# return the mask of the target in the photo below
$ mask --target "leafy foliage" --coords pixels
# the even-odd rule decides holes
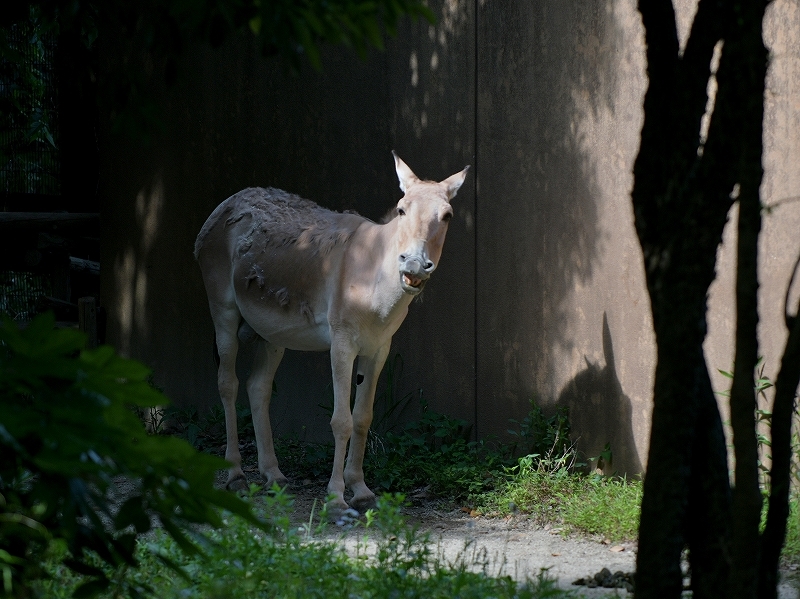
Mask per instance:
[[[529,413],[517,427],[509,432],[515,436],[515,444],[504,445],[488,440],[470,441],[468,423],[430,410],[423,399],[420,419],[412,422],[399,434],[389,431],[372,444],[373,450],[366,456],[365,469],[376,488],[406,492],[418,487],[424,487],[432,494],[458,499],[472,499],[503,486],[509,474],[518,464],[517,456],[521,450],[527,453],[520,459],[537,468],[556,470],[560,468],[571,469],[577,465],[575,452],[570,440],[570,430],[566,409],[560,409],[550,417],[544,416],[541,408],[532,403]]]
[[[253,36],[265,56],[278,56],[291,71],[298,72],[306,60],[317,72],[322,70],[322,44],[340,44],[351,48],[364,59],[370,48],[383,49],[385,35],[395,35],[401,18],[407,16],[435,21],[434,15],[422,0],[218,0],[211,2],[197,2],[186,0],[145,0],[133,3],[122,0],[27,0],[12,3],[0,13],[0,54],[8,59],[9,68],[24,71],[24,60],[6,40],[5,32],[24,26],[33,18],[32,34],[36,39],[45,31],[57,36],[71,35],[86,49],[84,65],[87,81],[98,82],[98,102],[113,115],[114,128],[144,140],[160,124],[149,78],[154,73],[168,85],[176,81],[181,57],[191,44],[199,42],[217,48],[230,38],[243,35]],[[29,137],[54,148],[59,141],[51,136],[52,121],[40,102],[26,105],[17,116],[28,124]],[[45,77],[35,69],[21,84],[19,93],[31,95],[44,83]],[[98,59],[96,50],[101,45],[113,58],[109,65]]]
[[[69,552],[62,563],[86,577],[75,596],[91,596],[113,584],[106,571],[95,564],[97,560],[114,571],[138,566],[135,541],[157,522],[186,554],[199,554],[205,542],[192,526],[198,524],[222,525],[218,507],[240,515],[253,525],[262,525],[239,497],[213,488],[214,473],[227,464],[221,459],[195,451],[189,444],[178,438],[148,435],[132,407],[164,406],[169,400],[148,384],[149,371],[142,364],[117,356],[109,346],[85,351],[85,335],[71,329],[56,330],[52,314],[36,317],[24,331],[6,318],[0,328],[0,522],[0,566],[5,594],[24,597],[30,581],[42,575],[41,564],[53,539],[65,542]],[[121,505],[114,501],[115,483],[124,478],[137,489]],[[140,596],[148,585],[144,584],[122,589],[130,597]]]
[[[430,22],[434,21],[434,15],[424,3],[413,0],[383,0],[366,2],[362,0],[288,0],[266,1],[255,0],[251,3],[245,3],[239,14],[231,14],[230,22],[234,23],[242,17],[247,18],[250,28],[260,41],[264,55],[280,54],[295,68],[299,68],[300,58],[303,53],[315,69],[322,70],[319,42],[342,44],[355,50],[361,58],[365,58],[369,46],[382,50],[384,34],[396,35],[399,19],[406,14],[416,17],[422,16]]]
[[[569,455],[571,451],[570,427],[567,408],[562,406],[550,417],[546,417],[541,408],[532,399],[530,412],[520,423],[512,419],[511,423],[518,425],[518,430],[511,429],[507,431],[516,441],[513,452],[529,456],[536,456],[542,459],[551,459]]]

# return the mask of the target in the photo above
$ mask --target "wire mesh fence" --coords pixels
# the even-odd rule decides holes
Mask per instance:
[[[29,321],[38,313],[37,306],[41,299],[52,295],[52,275],[45,273],[38,273],[7,271],[0,271],[0,313],[18,321]]]
[[[57,38],[55,32],[44,27],[33,7],[29,19],[0,29],[0,44],[4,50],[0,55],[0,193],[55,195],[60,194],[60,163],[58,149],[58,101],[55,56]]]

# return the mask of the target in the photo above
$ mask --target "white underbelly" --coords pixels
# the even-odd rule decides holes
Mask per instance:
[[[329,350],[331,345],[330,341],[329,326],[324,326],[308,327],[301,329],[284,330],[274,331],[263,336],[271,344],[275,346],[298,351],[325,351]]]
[[[326,318],[317,318],[313,321],[302,315],[286,314],[281,308],[265,310],[248,310],[246,305],[240,305],[241,313],[245,320],[254,330],[257,334],[274,346],[299,351],[325,351],[331,347],[330,328]]]

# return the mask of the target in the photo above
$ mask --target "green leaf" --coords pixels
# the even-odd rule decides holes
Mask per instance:
[[[94,597],[98,595],[109,588],[111,582],[106,578],[91,580],[83,583],[77,587],[73,593],[73,597],[76,599],[82,599]]]
[[[145,510],[143,504],[143,499],[141,495],[137,495],[126,500],[120,508],[115,518],[115,525],[118,530],[122,530],[132,525],[135,529],[137,533],[143,533],[149,531],[151,527],[150,517]]]
[[[86,563],[80,560],[69,558],[62,561],[66,567],[79,574],[86,576],[105,578],[104,570]]]

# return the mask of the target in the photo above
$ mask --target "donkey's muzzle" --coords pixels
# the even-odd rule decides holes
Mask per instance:
[[[432,271],[436,268],[433,262],[416,257],[409,257],[405,255],[400,255],[400,266],[399,270],[401,279],[401,285],[405,293],[415,295],[421,292]]]

